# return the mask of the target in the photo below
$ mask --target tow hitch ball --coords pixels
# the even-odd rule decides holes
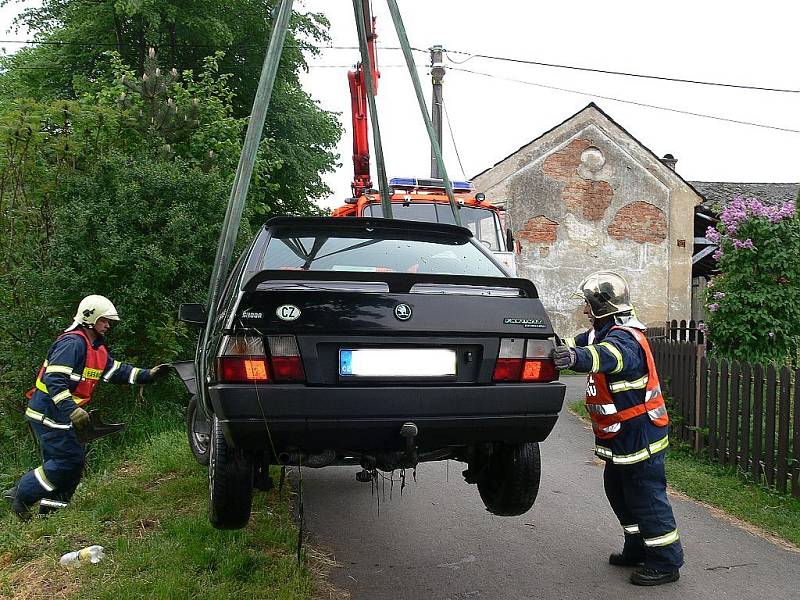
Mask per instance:
[[[385,457],[377,457],[384,460],[377,461],[371,456],[362,458],[362,471],[356,473],[356,479],[360,482],[370,482],[373,478],[373,472],[376,467],[388,470],[392,470],[395,468],[403,468],[414,467],[418,462],[418,456],[415,441],[419,431],[417,425],[412,422],[406,422],[401,427],[400,434],[406,441],[406,447],[404,451],[394,453]]]
[[[414,422],[406,422],[401,428],[400,435],[406,439],[406,463],[412,465],[417,465],[418,460],[415,443],[415,439],[418,434],[418,428]]]

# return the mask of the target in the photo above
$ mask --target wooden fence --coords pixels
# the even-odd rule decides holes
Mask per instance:
[[[782,492],[791,491],[792,495],[800,498],[800,370],[708,358],[705,354],[705,346],[696,342],[675,340],[657,334],[651,337],[649,329],[648,334],[664,392],[671,402],[670,413],[673,434],[691,444],[697,453],[705,453],[711,460],[736,468],[755,479]]]
[[[704,322],[700,321],[672,320],[663,326],[653,327],[648,327],[647,334],[650,339],[668,339],[674,341],[689,341],[704,344],[706,343],[705,335]]]

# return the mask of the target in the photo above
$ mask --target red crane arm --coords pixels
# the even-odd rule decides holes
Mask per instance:
[[[367,90],[362,62],[358,62],[354,70],[348,71],[348,77],[351,99],[351,110],[353,134],[353,153],[354,177],[351,186],[354,198],[359,198],[366,191],[372,188],[369,160],[368,115]],[[364,7],[364,21],[367,32],[367,41],[368,55],[371,65],[373,90],[377,95],[380,74],[377,67],[375,20],[371,13],[371,2],[368,0],[363,3]]]

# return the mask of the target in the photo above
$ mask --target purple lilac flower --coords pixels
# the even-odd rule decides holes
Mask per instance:
[[[706,231],[705,236],[709,241],[713,243],[717,243],[720,241],[721,235],[719,231],[713,226],[709,226]]]
[[[715,300],[720,300],[724,298],[725,297],[725,293],[723,292],[715,292],[713,296]]]
[[[741,197],[735,197],[725,207],[721,213],[720,218],[727,232],[732,234],[736,232],[741,224],[752,218],[764,218],[773,224],[795,216],[796,206],[794,201],[785,202],[780,205],[766,205],[756,198],[746,200]]]
[[[753,244],[752,239],[748,238],[744,241],[737,239],[733,239],[733,243],[735,248],[740,249],[756,249]]]
[[[706,325],[705,322],[700,322],[699,324],[698,322],[697,329],[700,331],[704,333],[708,330]]]
[[[708,309],[712,312],[716,312],[719,308],[719,304],[717,303],[713,303],[708,305]]]
[[[712,257],[715,261],[719,261],[723,255],[723,253],[721,249],[717,249],[712,255]]]

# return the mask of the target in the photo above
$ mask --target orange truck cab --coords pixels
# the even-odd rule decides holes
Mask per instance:
[[[504,209],[494,206],[486,200],[482,193],[475,194],[470,183],[466,181],[453,181],[452,183],[462,225],[470,230],[474,236],[487,247],[512,276],[516,276],[516,267],[513,236],[509,228],[504,229]],[[389,182],[389,192],[393,219],[456,224],[442,179],[393,178]],[[348,198],[343,205],[332,211],[332,217],[384,217],[380,194],[375,190],[369,190],[358,198]]]

